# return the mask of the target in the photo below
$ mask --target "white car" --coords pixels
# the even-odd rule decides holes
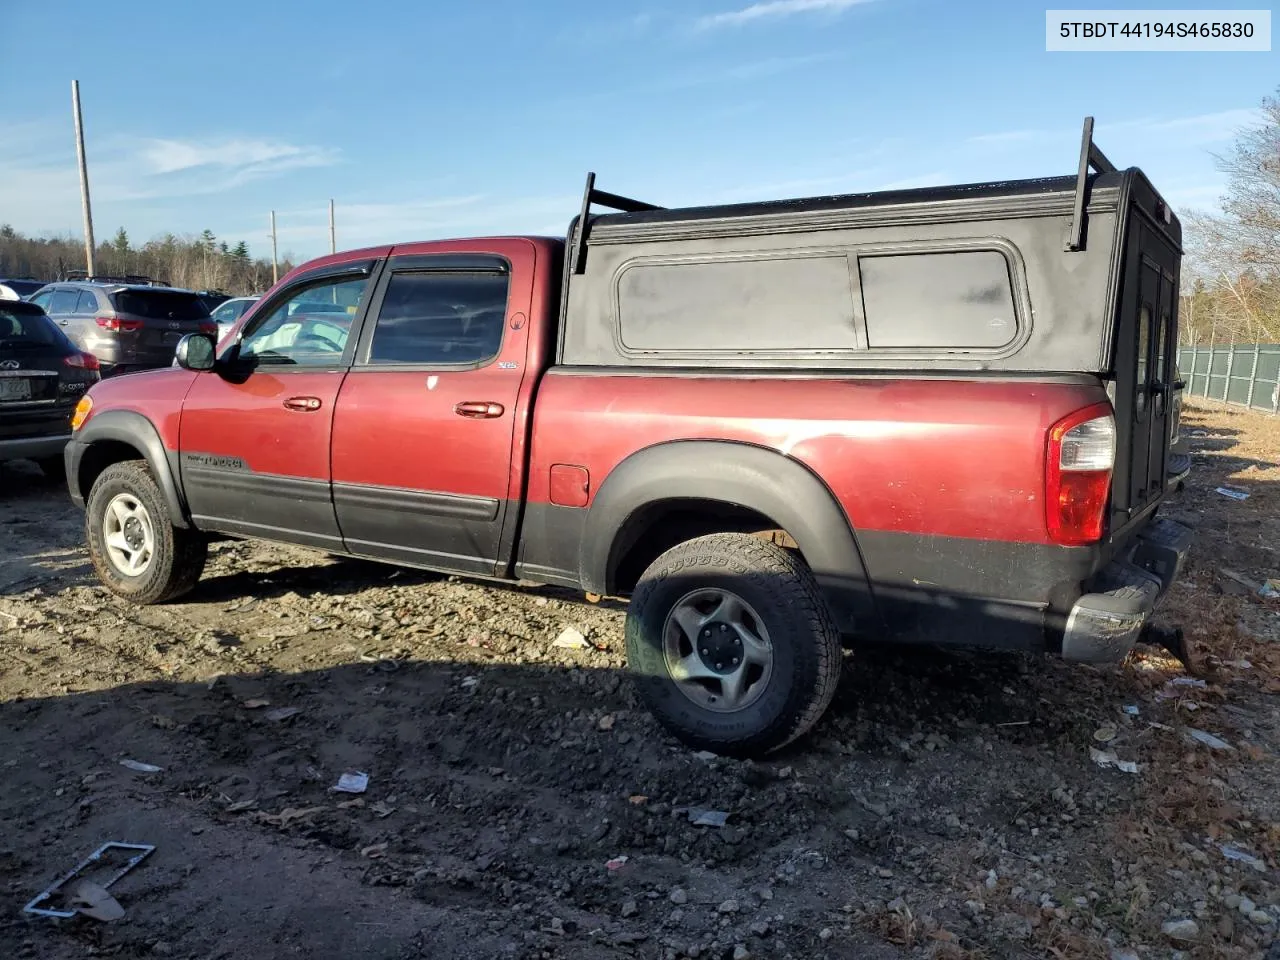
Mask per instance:
[[[211,315],[218,327],[218,341],[220,342],[239,319],[261,297],[255,296],[237,297],[225,301],[212,311]]]

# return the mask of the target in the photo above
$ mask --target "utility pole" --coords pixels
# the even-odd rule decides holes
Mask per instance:
[[[278,282],[278,265],[277,244],[276,221],[275,212],[273,209],[270,214],[272,250],[273,286]]]
[[[336,253],[336,238],[335,223],[334,202],[331,198],[329,201],[329,227],[331,254]]]
[[[95,266],[95,245],[93,231],[88,178],[78,80],[72,80],[72,88],[73,110],[82,201],[87,275],[91,277],[96,275]]]

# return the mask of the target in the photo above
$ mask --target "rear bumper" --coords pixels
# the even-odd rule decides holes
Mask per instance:
[[[70,437],[70,433],[50,436],[0,440],[0,461],[20,459],[30,459],[34,460],[52,458],[61,455]]]
[[[1155,611],[1182,570],[1193,539],[1190,528],[1169,519],[1160,519],[1151,523],[1093,579],[1092,591],[1080,597],[1073,606],[1066,620],[1062,642],[1062,657],[1083,662],[1115,662],[1124,658],[1141,637]]]

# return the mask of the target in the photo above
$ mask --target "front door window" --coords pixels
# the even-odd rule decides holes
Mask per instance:
[[[352,324],[368,285],[368,277],[326,279],[297,290],[267,314],[257,317],[241,339],[240,357],[258,366],[289,366],[328,367],[340,362],[346,352]]]

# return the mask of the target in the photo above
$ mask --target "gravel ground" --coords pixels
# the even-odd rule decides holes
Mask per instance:
[[[1256,584],[1280,573],[1280,421],[1243,413],[1193,409],[1184,428],[1197,432],[1194,476],[1170,510],[1200,528],[1192,563],[1161,617],[1189,633],[1198,685],[1168,685],[1186,671],[1157,650],[1142,649],[1122,667],[1098,669],[1032,657],[869,647],[849,656],[835,706],[812,736],[765,763],[726,761],[681,750],[636,703],[622,674],[621,605],[545,588],[485,585],[246,542],[218,544],[202,585],[182,603],[134,610],[96,586],[84,550],[80,516],[61,491],[19,464],[0,468],[0,957],[403,958],[1278,957],[1276,858],[1280,851],[1279,601],[1256,596]],[[126,914],[113,922],[27,918],[22,904],[106,840],[156,844],[151,857],[112,888]],[[369,774],[360,796],[332,790],[343,772]],[[1095,763],[1091,749],[1137,765],[1137,773]],[[1242,503],[1213,492],[1223,481],[1250,490]],[[554,645],[568,627],[587,639],[579,650]],[[727,813],[723,827],[694,825],[701,810]],[[1192,728],[1216,735],[1229,750],[1187,740]],[[122,759],[163,768],[138,773]]]

